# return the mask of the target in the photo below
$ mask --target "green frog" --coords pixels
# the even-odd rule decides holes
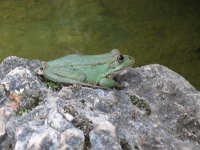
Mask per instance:
[[[61,83],[72,84],[78,84],[88,86],[99,86],[108,88],[112,87],[116,87],[120,85],[113,79],[118,73],[119,73],[123,70],[128,68],[132,66],[134,62],[134,58],[130,56],[126,55],[122,55],[119,50],[115,49],[108,53],[96,55],[89,55],[71,54],[55,60],[47,62],[47,63],[43,68],[43,73],[44,77],[55,82]]]

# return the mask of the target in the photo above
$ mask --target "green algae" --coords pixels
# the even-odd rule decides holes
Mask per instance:
[[[150,115],[151,113],[151,109],[149,105],[150,104],[146,104],[148,103],[144,100],[134,95],[131,95],[130,98],[133,104],[134,105],[138,107],[139,109],[144,110],[147,115]]]

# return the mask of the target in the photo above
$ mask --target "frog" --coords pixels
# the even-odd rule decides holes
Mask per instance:
[[[112,51],[107,53],[94,55],[71,54],[54,60],[48,61],[42,69],[43,69],[43,77],[54,82],[64,84],[73,84],[87,86],[101,87],[108,88],[117,87],[121,85],[116,81],[114,79],[119,73],[128,68],[132,67],[135,61],[133,57],[128,55],[124,55],[117,49],[113,49]]]

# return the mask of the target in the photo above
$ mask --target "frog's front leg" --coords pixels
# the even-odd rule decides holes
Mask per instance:
[[[102,77],[101,79],[100,77],[98,84],[103,87],[107,87],[107,88],[120,86],[119,83],[118,84],[115,80],[104,77]]]

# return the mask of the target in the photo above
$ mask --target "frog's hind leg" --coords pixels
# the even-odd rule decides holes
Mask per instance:
[[[80,84],[84,83],[85,79],[86,78],[85,73],[78,69],[74,68],[56,67],[55,68],[51,68],[51,69],[44,70],[44,75],[46,78],[55,82],[63,83],[76,84]]]

